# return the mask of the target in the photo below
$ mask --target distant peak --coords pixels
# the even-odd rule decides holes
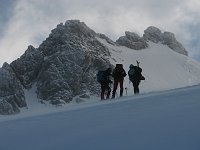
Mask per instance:
[[[78,24],[84,24],[86,23],[79,21],[81,20],[68,20],[65,22],[65,26],[68,26]]]
[[[29,45],[28,48],[28,50],[35,50],[35,48],[31,45]]]
[[[144,32],[146,31],[151,32],[155,32],[159,33],[160,32],[161,34],[161,30],[158,28],[154,26],[149,26]]]
[[[166,45],[173,50],[179,53],[184,55],[188,55],[188,53],[181,43],[178,41],[177,40],[174,33],[168,32],[166,32],[162,33],[162,32],[159,28],[152,26],[149,27],[145,30],[144,31],[143,38],[147,41],[151,41],[155,43],[159,43],[160,42],[162,44]]]
[[[148,45],[145,40],[136,33],[127,31],[125,32],[125,36],[121,36],[116,42],[118,44],[122,46],[126,46],[127,47],[135,50],[139,50],[144,49],[148,47]]]
[[[152,26],[148,27],[145,31],[144,29],[144,35],[143,36],[146,41],[151,41],[155,43],[159,43],[157,42],[162,41],[162,33],[160,29],[156,27]]]
[[[84,36],[88,37],[95,36],[96,34],[93,30],[88,27],[84,22],[80,22],[79,20],[69,20],[65,22],[65,28],[72,33],[77,34],[79,36]]]

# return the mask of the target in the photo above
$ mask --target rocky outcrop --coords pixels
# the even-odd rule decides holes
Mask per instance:
[[[96,80],[96,71],[112,66],[108,60],[110,54],[108,48],[98,41],[96,37],[107,37],[97,34],[83,23],[77,20],[69,20],[64,24],[60,24],[54,29],[52,31],[49,36],[37,49],[30,45],[22,56],[10,64],[5,64],[1,70],[0,79],[1,77],[0,92],[0,114],[10,114],[18,112],[20,107],[25,107],[26,105],[23,88],[27,89],[31,88],[32,84],[36,82],[38,98],[49,101],[52,104],[57,104],[71,101],[74,96],[86,93],[98,94],[100,87]]]
[[[181,43],[177,41],[174,34],[170,32],[165,32],[164,31],[163,36],[162,44],[168,45],[168,47],[175,51],[179,53],[187,56],[188,54],[188,53]]]
[[[32,46],[29,46],[28,48],[22,56],[16,60],[11,63],[10,65],[15,73],[17,77],[23,86],[27,89],[27,88],[31,88],[33,81],[36,79],[39,72],[41,68],[43,62],[43,58],[44,58],[43,54]]]
[[[163,37],[163,35],[160,29],[159,29],[155,27],[152,26],[148,27],[145,31],[144,29],[144,33],[143,38],[147,41],[151,41],[155,43],[157,43],[161,41],[162,41]]]
[[[118,45],[125,46],[132,49],[137,50],[139,50],[147,48],[148,46],[147,42],[141,37],[138,34],[131,32],[126,31],[125,34],[125,36],[120,37],[116,42]]]
[[[98,33],[97,36],[98,37],[102,39],[106,40],[106,42],[112,45],[116,45],[114,41],[113,41],[105,35],[103,34]]]
[[[88,28],[85,24],[79,21],[75,20],[76,21],[67,21],[65,25],[59,24],[52,32],[46,40],[38,48],[40,52],[44,54],[44,61],[40,73],[38,77],[37,88],[38,97],[45,100],[52,101],[59,101],[63,100],[67,102],[71,101],[74,96],[88,92],[88,91],[93,94],[97,94],[99,90],[99,84],[97,84],[95,76],[97,70],[110,65],[109,61],[105,58],[110,56],[108,49],[103,45],[96,39],[96,33],[92,30]]]
[[[147,28],[144,32],[143,38],[147,41],[151,41],[155,43],[158,43],[159,42],[166,45],[173,50],[179,53],[187,56],[188,54],[188,53],[181,43],[176,40],[178,39],[176,39],[174,34],[170,32],[166,32],[162,33],[160,29],[159,29],[155,27],[151,26]]]
[[[16,76],[9,64],[6,63],[5,62],[3,66],[0,70],[0,108],[0,114],[11,114],[19,112],[19,108],[27,106],[24,95],[24,92],[20,82],[19,81],[16,77]]]

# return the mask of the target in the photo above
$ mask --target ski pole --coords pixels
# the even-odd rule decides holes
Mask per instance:
[[[140,62],[136,60],[137,64],[138,68],[139,66],[139,64]]]
[[[127,87],[125,87],[126,93],[126,97],[127,95]]]
[[[116,90],[116,95],[118,99],[118,95]]]

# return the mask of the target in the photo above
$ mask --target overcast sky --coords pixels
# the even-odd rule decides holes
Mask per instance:
[[[145,29],[150,26],[155,26],[159,28],[163,31],[169,31],[175,33],[176,37],[189,52],[190,57],[200,61],[200,0],[0,0],[0,66],[5,62],[9,63],[23,54],[29,45],[32,45],[37,48],[48,36],[51,30],[57,26],[55,25],[70,19],[78,19],[85,23],[96,32],[103,33],[105,34],[113,40],[115,40],[120,36],[124,35],[125,30],[135,32],[142,36]]]

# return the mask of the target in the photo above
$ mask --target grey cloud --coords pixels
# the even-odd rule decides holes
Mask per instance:
[[[12,16],[13,11],[12,11],[16,2],[17,1],[9,0],[1,0],[0,3],[0,39],[3,37],[4,31],[7,24],[7,22],[10,18],[10,16]]]
[[[177,22],[178,25],[177,25],[180,29],[178,33],[177,31],[177,35],[182,42],[184,43],[186,48],[188,49],[189,53],[190,56],[198,60],[200,60],[200,29],[199,31],[200,25],[200,9],[199,11],[200,6],[200,2],[195,0],[194,1],[194,3],[188,2],[183,5],[182,6],[182,12],[181,10],[182,15],[181,16]]]
[[[191,43],[197,40],[198,36],[196,30],[198,30],[200,9],[198,9],[198,0],[190,0],[190,3],[186,0],[169,0],[165,1],[157,0],[125,0],[127,1],[117,0],[65,0],[18,0],[15,6],[14,13],[7,21],[7,29],[5,32],[5,36],[0,42],[0,55],[2,56],[6,53],[10,56],[2,57],[1,64],[5,61],[11,61],[22,54],[30,43],[36,47],[47,37],[50,32],[58,23],[63,22],[69,19],[79,19],[85,22],[86,24],[97,32],[104,33],[114,40],[116,40],[119,36],[123,35],[126,30],[137,32],[141,35],[146,28],[151,25],[156,26],[165,31],[169,31],[174,32],[177,36],[178,40],[180,39],[184,46],[186,45],[189,50],[192,49],[191,52],[196,53],[197,46],[193,47]],[[194,20],[197,25],[193,27],[193,22],[190,20]],[[194,2],[194,6],[190,4]],[[196,34],[196,37],[191,35]]]

